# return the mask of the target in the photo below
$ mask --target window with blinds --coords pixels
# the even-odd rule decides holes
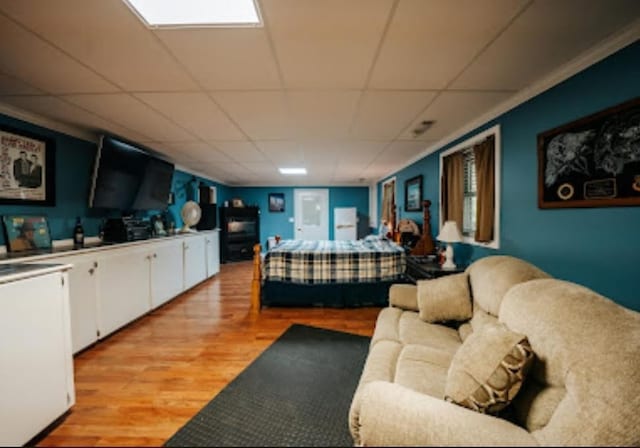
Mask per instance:
[[[464,243],[499,249],[500,243],[500,125],[496,125],[471,137],[440,153],[440,178],[441,182],[440,229],[446,220],[462,220],[459,224]],[[454,154],[458,154],[455,158],[447,159]],[[483,174],[477,175],[479,168]],[[493,176],[493,180],[484,176]],[[483,212],[478,217],[478,210]],[[489,154],[490,149],[494,154]]]
[[[473,148],[468,148],[463,151],[464,160],[463,164],[464,168],[464,191],[463,214],[463,227],[462,231],[463,235],[473,237],[476,229],[477,186],[475,160]]]

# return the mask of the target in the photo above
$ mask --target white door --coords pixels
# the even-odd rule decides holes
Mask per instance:
[[[203,235],[186,237],[183,244],[184,264],[184,290],[188,289],[203,281],[207,277],[206,264],[205,240]]]
[[[329,194],[327,189],[294,189],[294,230],[295,239],[306,240],[328,240],[329,235],[328,216],[328,198]]]
[[[171,241],[171,242],[155,246],[150,252],[151,260],[151,279],[150,283],[151,299],[151,304],[153,308],[159,307],[182,292],[183,284],[183,249],[181,241]]]
[[[220,269],[219,246],[219,231],[214,231],[205,236],[206,252],[206,257],[207,277],[210,277],[218,273]]]
[[[137,249],[116,249],[102,259],[99,264],[100,273],[98,277],[99,291],[98,323],[101,339],[144,314],[151,309],[150,296],[150,263],[151,257],[147,248]]]
[[[98,340],[97,305],[98,284],[97,280],[98,270],[98,259],[95,254],[56,258],[46,261],[53,263],[72,264],[73,268],[68,271],[70,304],[72,345],[74,354],[85,348]]]
[[[334,210],[334,240],[357,240],[357,211],[355,207],[343,207],[339,208],[337,206]]]

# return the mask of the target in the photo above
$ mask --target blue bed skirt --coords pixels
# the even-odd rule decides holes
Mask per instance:
[[[276,281],[267,281],[263,282],[261,302],[263,306],[309,307],[313,306],[343,308],[350,308],[372,306],[378,306],[383,307],[388,305],[388,295],[389,287],[395,283],[402,283],[403,279],[386,282],[357,283],[313,284],[299,284]]]

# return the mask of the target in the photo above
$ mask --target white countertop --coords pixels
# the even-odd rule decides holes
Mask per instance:
[[[64,256],[79,255],[98,251],[102,251],[142,245],[198,236],[219,231],[218,229],[185,233],[180,233],[169,236],[155,237],[143,240],[119,243],[108,243],[100,242],[89,244],[80,249],[74,249],[72,245],[59,247],[44,251],[31,251],[23,254],[19,253],[5,253],[0,256],[0,265],[8,264],[31,263],[38,261]]]

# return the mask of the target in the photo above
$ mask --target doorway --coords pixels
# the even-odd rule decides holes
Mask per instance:
[[[328,189],[294,189],[294,235],[295,239],[306,240],[329,240],[329,215],[328,211],[329,193]]]

